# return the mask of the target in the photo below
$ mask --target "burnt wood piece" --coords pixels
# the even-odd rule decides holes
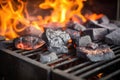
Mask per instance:
[[[90,36],[92,40],[102,40],[105,36],[106,35],[108,34],[108,30],[104,28],[89,28],[83,32],[85,35],[89,35]]]
[[[46,36],[48,40],[48,50],[51,52],[56,52],[57,54],[60,53],[68,53],[68,51],[67,44],[70,39],[71,39],[69,34],[64,31],[60,30],[54,30],[49,28],[49,29],[46,30]]]
[[[52,61],[58,59],[58,57],[55,52],[46,52],[42,54],[40,54],[40,62],[43,63],[47,63]]]
[[[110,46],[105,45],[101,45],[95,49],[93,49],[85,47],[77,47],[77,56],[81,58],[83,58],[87,60],[94,61],[92,62],[101,61],[108,60],[114,58],[115,56],[114,52],[108,47]]]
[[[107,35],[106,34],[105,41],[106,43],[111,44],[120,45],[120,28],[116,30]]]
[[[86,46],[91,43],[92,43],[91,37],[88,35],[84,36],[83,35],[80,39],[79,37],[79,46]]]
[[[39,29],[38,29],[34,26],[29,26],[27,27],[22,31],[18,33],[20,36],[32,35],[35,36],[41,37],[43,32]]]
[[[26,50],[31,50],[36,49],[44,45],[45,44],[45,40],[44,42],[41,38],[34,36],[24,36],[14,39],[14,43],[16,48]]]
[[[119,28],[118,27],[118,26],[112,23],[106,24],[100,24],[98,21],[91,20],[87,21],[84,25],[88,28],[103,28],[108,29],[109,32],[113,31]]]
[[[4,41],[5,40],[5,36],[0,36],[0,41]]]

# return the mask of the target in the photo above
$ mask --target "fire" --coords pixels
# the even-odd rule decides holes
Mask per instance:
[[[33,19],[30,18],[34,16],[30,16],[28,12],[26,7],[27,5],[27,1],[21,0],[0,0],[0,35],[7,37],[9,39],[13,39],[20,36],[20,35],[17,34],[21,32],[25,29],[30,26],[34,26],[34,27],[42,32],[44,32],[44,28],[43,26],[49,23],[55,22],[56,24],[56,22],[62,25],[63,28],[67,22],[68,22],[72,17],[73,21],[79,22],[79,21],[78,17],[79,18],[84,22],[86,21],[86,17],[81,14],[81,11],[84,5],[83,4],[84,1],[88,1],[86,0],[46,0],[42,3],[41,3],[37,6],[41,9],[52,9],[52,11],[50,15],[44,17],[40,15],[35,17],[37,18],[37,20],[33,18]],[[94,17],[89,16],[90,19],[96,19],[96,17],[100,18],[99,17],[98,15],[94,15]]]
[[[16,34],[22,31],[27,27],[31,26],[31,25],[35,27],[39,30],[43,31],[43,28],[39,27],[39,25],[37,21],[35,22],[36,21],[31,21],[29,20],[30,16],[29,15],[26,11],[27,11],[26,8],[26,2],[21,1],[23,0],[18,0],[16,3],[14,0],[0,0],[0,35],[5,36],[9,39],[11,39],[15,38],[19,36],[20,35]],[[19,26],[17,25],[22,24]]]
[[[77,15],[85,21],[85,19],[80,12],[81,12],[81,10],[83,7],[83,1],[86,1],[84,0],[44,0],[46,1],[38,6],[43,9],[47,9],[52,8],[53,10],[50,16],[46,16],[48,17],[44,20],[47,22],[49,21],[52,22],[60,22],[61,24],[65,24],[72,16]]]

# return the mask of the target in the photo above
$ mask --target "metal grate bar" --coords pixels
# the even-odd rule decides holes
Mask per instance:
[[[120,56],[120,55],[117,55],[116,58],[106,61],[102,61],[102,62],[95,63],[84,68],[76,71],[71,74],[76,75],[77,75],[81,73],[85,72],[94,68],[102,65],[114,60],[118,57]]]
[[[69,61],[65,61],[61,63],[55,65],[54,68],[56,68],[60,66],[65,65],[68,63],[74,62],[74,61],[78,60],[78,58],[74,58],[72,59],[67,60]]]
[[[87,66],[93,62],[85,62],[83,63],[82,63],[78,65],[72,67],[65,70],[63,71],[69,73],[74,71],[82,67]]]
[[[115,76],[118,75],[120,75],[120,69],[118,70],[114,72],[113,72],[105,77],[101,78],[100,80],[109,80]]]
[[[105,64],[106,65],[102,65],[98,67],[93,69],[93,70],[88,71],[85,73],[81,75],[80,76],[80,77],[84,77],[84,78],[93,74],[94,73],[95,73],[105,68],[117,63],[120,62],[120,59],[119,58],[117,59]]]

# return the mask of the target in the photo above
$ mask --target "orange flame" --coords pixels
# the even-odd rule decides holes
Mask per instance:
[[[46,17],[45,21],[48,22],[48,21],[53,22],[59,22],[63,24],[65,24],[72,16],[77,15],[83,19],[85,22],[85,19],[80,12],[81,12],[81,10],[83,7],[83,1],[85,0],[45,0],[45,2],[39,5],[40,8],[45,9],[53,8],[53,10],[50,16]]]
[[[39,7],[42,9],[47,9],[51,8],[53,9],[50,15],[45,17],[44,19],[41,15],[37,16],[36,15],[37,20],[32,20],[30,19],[31,17],[27,11],[26,5],[27,7],[27,2],[25,2],[22,0],[0,0],[0,35],[5,36],[9,39],[11,39],[15,38],[19,36],[18,33],[22,32],[25,29],[30,26],[34,26],[34,27],[42,32],[44,31],[44,27],[43,29],[44,24],[47,24],[51,22],[56,22],[60,23],[64,28],[64,25],[73,17],[74,17],[73,20],[77,21],[78,20],[77,17],[75,17],[74,16],[76,15],[81,18],[84,23],[86,21],[85,17],[81,14],[81,10],[83,7],[83,1],[87,1],[85,0],[45,0],[43,3],[39,4]],[[96,17],[91,16],[89,16],[90,20],[92,18],[96,19],[97,16],[99,19],[99,16],[97,15],[93,15]]]

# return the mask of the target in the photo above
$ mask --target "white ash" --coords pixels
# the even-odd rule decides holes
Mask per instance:
[[[88,35],[84,36],[83,35],[80,39],[79,37],[79,46],[86,46],[91,43],[92,43],[91,37]]]
[[[53,51],[57,53],[68,53],[68,48],[66,46],[68,42],[71,38],[70,38],[69,34],[64,31],[60,30],[56,30],[56,31],[52,29],[48,29],[46,30],[46,34],[48,41],[48,45],[49,43],[48,49],[49,51]]]
[[[40,54],[40,62],[44,64],[45,63],[47,63],[55,60],[59,58],[58,57],[55,52],[50,52],[52,53],[48,52],[44,52],[46,53]]]
[[[105,42],[109,44],[120,45],[120,28],[118,28],[118,29],[114,31],[107,35],[106,34],[105,41]]]
[[[110,49],[111,48],[106,45],[102,45],[100,46],[96,49],[92,49],[85,47],[77,47],[77,56],[83,58],[94,62],[98,61],[102,61],[111,59],[115,57],[115,56],[114,52]]]

